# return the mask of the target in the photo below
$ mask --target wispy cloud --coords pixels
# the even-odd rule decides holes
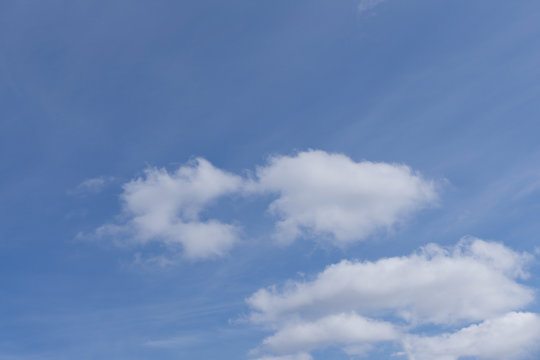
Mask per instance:
[[[180,348],[192,346],[197,344],[202,341],[201,337],[197,335],[182,335],[178,336],[164,339],[154,340],[145,341],[144,345],[149,347],[164,348]]]
[[[368,11],[373,9],[382,3],[386,1],[387,0],[361,0],[358,6],[358,11],[361,13]]]
[[[278,356],[265,356],[257,358],[257,360],[313,360],[312,356],[306,353],[299,353],[297,354],[293,354]]]
[[[69,191],[68,193],[72,195],[78,195],[95,194],[100,192],[104,190],[106,186],[115,181],[114,177],[102,176],[98,177],[87,179],[80,183],[76,188]]]

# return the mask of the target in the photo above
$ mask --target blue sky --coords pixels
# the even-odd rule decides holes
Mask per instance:
[[[380,358],[433,359],[535,357],[540,330],[536,292],[540,285],[537,260],[540,204],[540,67],[540,4],[535,1],[320,0],[302,1],[61,1],[5,1],[0,4],[0,248],[1,288],[0,359],[271,359],[280,360]],[[480,350],[487,339],[475,337],[475,329],[499,335],[499,324],[508,324],[504,338],[521,340],[520,347],[472,352],[459,339],[464,330]],[[381,299],[359,284],[329,293],[323,276],[331,269],[344,269],[339,277],[379,282]],[[416,299],[387,284],[425,278],[424,267],[436,278]],[[385,272],[385,259],[403,259],[403,272]],[[447,290],[456,299],[435,307],[428,301]],[[362,338],[362,329],[379,326],[381,338]],[[286,334],[312,333],[314,327],[321,331],[307,341]],[[371,264],[381,279],[368,275],[362,264]],[[485,277],[459,277],[482,268]],[[368,306],[369,295],[384,308]],[[334,328],[335,324],[349,324],[347,330]],[[297,298],[311,298],[309,307]],[[350,296],[351,304],[336,301]],[[491,309],[472,313],[472,307]],[[470,304],[458,311],[456,303]],[[403,301],[384,303],[391,297]]]

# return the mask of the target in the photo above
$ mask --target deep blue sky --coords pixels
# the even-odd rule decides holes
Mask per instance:
[[[453,244],[466,234],[503,242],[514,249],[534,253],[540,231],[540,66],[540,4],[536,1],[488,1],[388,0],[365,12],[358,11],[359,0],[229,1],[53,1],[4,1],[0,3],[0,286],[0,359],[243,359],[268,333],[239,319],[250,311],[243,300],[260,288],[296,277],[298,272],[312,274],[344,258],[376,259],[382,256],[406,255],[425,243]],[[211,261],[179,261],[166,269],[138,264],[134,256],[160,253],[159,246],[131,249],[75,238],[113,219],[120,210],[121,186],[151,165],[173,169],[199,155],[218,167],[238,174],[264,163],[268,156],[309,149],[344,153],[352,159],[404,163],[438,183],[439,205],[416,214],[397,230],[344,249],[299,242],[283,249],[264,237],[271,225],[267,217],[254,217],[252,209],[265,209],[258,201],[219,203],[213,211],[251,224],[243,244],[223,258]],[[102,192],[84,192],[78,184],[100,176],[107,180]],[[147,341],[182,338],[186,341],[176,346],[148,346]],[[533,265],[528,284],[538,285],[539,268]],[[326,359],[341,359],[343,355],[328,352]]]

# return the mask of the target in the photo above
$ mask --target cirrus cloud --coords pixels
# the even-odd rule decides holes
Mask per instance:
[[[264,356],[256,359],[259,360],[310,360],[314,359],[309,354],[305,353],[297,353],[299,354],[294,354],[279,356]]]
[[[382,3],[386,1],[387,0],[361,0],[359,4],[358,5],[358,11],[361,13],[372,10]]]

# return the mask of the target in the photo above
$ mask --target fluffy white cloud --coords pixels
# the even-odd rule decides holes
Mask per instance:
[[[329,238],[338,246],[363,239],[380,229],[388,228],[401,221],[415,211],[434,202],[436,197],[433,183],[425,180],[406,166],[386,163],[356,162],[342,154],[331,154],[321,151],[307,151],[291,156],[272,157],[266,166],[257,168],[255,177],[248,179],[216,168],[206,160],[199,158],[173,172],[158,168],[148,168],[143,176],[124,184],[120,198],[123,204],[122,221],[106,224],[96,230],[95,235],[102,238],[114,239],[117,243],[140,244],[157,241],[171,248],[182,247],[184,255],[191,258],[205,258],[223,255],[238,241],[240,228],[235,225],[223,223],[216,219],[202,220],[200,213],[218,198],[235,193],[245,195],[275,194],[277,198],[269,206],[270,211],[279,217],[276,228],[275,236],[282,241],[289,242],[300,236],[306,235]],[[90,181],[86,186],[101,186],[102,180]]]
[[[281,219],[276,226],[276,237],[283,242],[290,242],[303,235],[330,236],[334,242],[340,245],[364,239],[379,229],[389,228],[415,211],[432,203],[437,199],[433,183],[425,180],[405,165],[366,162],[355,162],[343,154],[331,154],[321,151],[298,152],[295,156],[278,156],[271,158],[267,166],[259,167],[256,172],[257,179],[248,186],[248,191],[276,193],[279,197],[270,204],[270,211]]]
[[[540,330],[537,326],[537,316],[533,314],[524,315],[512,312],[523,308],[533,300],[533,290],[516,281],[527,276],[525,269],[531,255],[518,253],[500,244],[468,237],[449,250],[432,244],[409,256],[386,258],[373,262],[358,262],[344,261],[328,267],[311,281],[288,282],[283,290],[278,290],[274,287],[259,290],[247,300],[253,311],[250,318],[254,323],[263,324],[275,329],[275,333],[265,340],[264,344],[274,353],[299,352],[332,345],[341,345],[347,351],[355,347],[386,340],[403,341],[410,359],[428,359],[430,354],[445,359],[456,359],[460,356],[490,356],[482,347],[513,328],[533,332],[523,344],[540,338]],[[442,325],[468,325],[475,322],[483,323],[463,329],[455,334],[428,338],[406,335],[417,326],[423,324]],[[501,354],[515,353],[515,347],[501,345]],[[455,355],[444,350],[445,343],[457,348]],[[471,339],[469,343],[462,342],[466,337]],[[497,331],[507,325],[506,331]],[[440,353],[434,351],[438,348],[443,349]],[[450,357],[442,357],[448,353]]]
[[[457,360],[462,357],[473,357],[481,359],[497,359],[504,360],[524,358],[540,348],[540,318],[537,314],[512,312],[499,317],[466,327],[454,333],[430,337],[409,336],[404,342],[404,347],[410,359],[419,360]]]
[[[392,324],[386,322],[373,320],[365,318],[354,313],[344,313],[327,316],[312,322],[295,322],[286,325],[280,329],[273,335],[264,340],[264,344],[269,348],[276,351],[288,353],[325,347],[338,344],[358,344],[394,340],[398,338],[398,333]]]
[[[198,216],[203,209],[218,198],[241,190],[243,182],[241,177],[218,169],[204,159],[199,158],[171,173],[164,169],[152,168],[146,170],[145,175],[125,184],[121,198],[123,205],[123,214],[128,220],[121,225],[111,224],[103,226],[97,230],[97,235],[127,239],[131,242],[145,243],[151,241],[159,241],[169,246],[182,246],[187,257],[194,258],[202,258],[223,255],[237,241],[239,229],[233,225],[222,223],[216,220],[201,221]]]
[[[337,312],[357,311],[362,314],[381,314],[397,316],[410,323],[425,323],[448,324],[480,320],[523,307],[533,299],[532,290],[516,282],[516,277],[525,275],[524,267],[530,256],[516,253],[500,244],[487,242],[477,239],[462,240],[453,250],[446,250],[434,244],[424,247],[420,252],[404,257],[385,258],[374,262],[358,262],[344,261],[328,267],[311,282],[292,282],[281,292],[271,289],[261,289],[247,300],[254,311],[251,318],[255,321],[278,321],[282,318],[288,318],[291,313],[312,316]]]
[[[271,158],[268,164],[257,169],[257,182],[251,184],[251,191],[278,193],[278,198],[270,204],[270,211],[281,218],[276,227],[276,237],[283,242],[289,242],[302,235],[330,235],[336,243],[343,244],[363,239],[378,229],[390,227],[415,211],[432,203],[437,199],[433,182],[427,181],[404,165],[367,162],[355,162],[345,155],[313,150],[299,153],[294,156],[278,156]]]

